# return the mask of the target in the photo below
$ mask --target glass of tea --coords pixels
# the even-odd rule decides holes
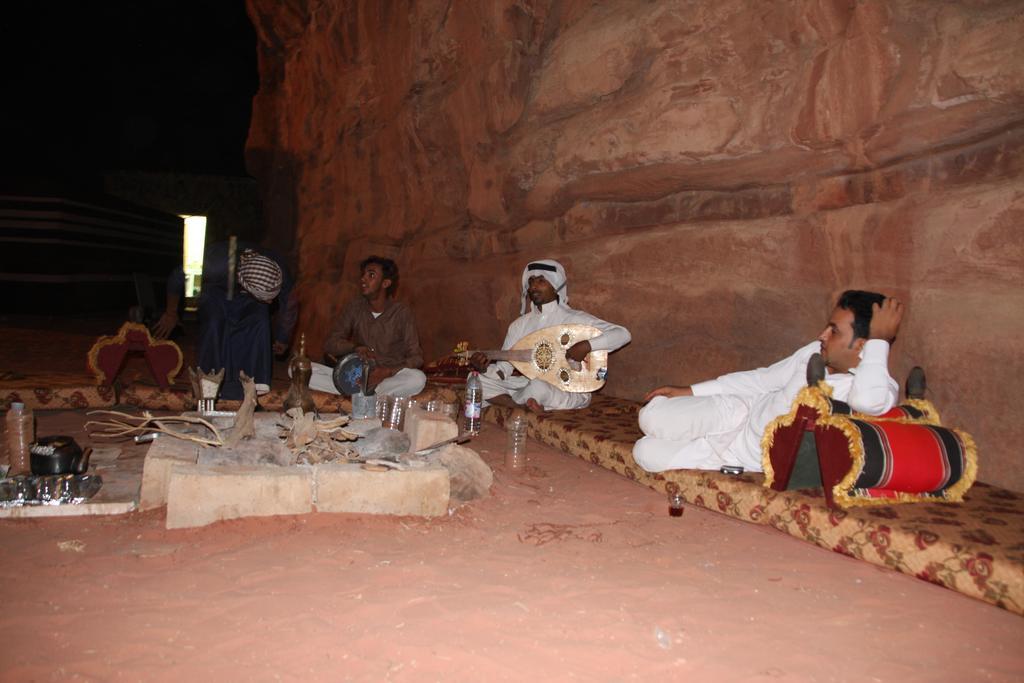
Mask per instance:
[[[684,507],[684,499],[681,493],[677,492],[670,492],[668,495],[669,515],[673,517],[679,517],[683,515]]]

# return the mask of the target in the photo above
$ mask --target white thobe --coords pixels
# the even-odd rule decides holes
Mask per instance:
[[[381,381],[374,390],[375,393],[381,395],[411,397],[423,391],[426,384],[426,376],[421,370],[413,368],[401,368],[396,374]],[[334,368],[323,364],[313,362],[309,387],[314,390],[336,394],[340,393],[334,384],[333,379]]]
[[[583,324],[593,326],[601,330],[601,334],[589,340],[593,351],[614,351],[628,343],[632,337],[626,328],[602,320],[582,311],[575,310],[559,302],[551,302],[539,308],[533,305],[532,310],[510,324],[502,349],[510,349],[522,338],[540,329],[563,324]],[[514,365],[506,361],[498,361],[490,364],[485,372],[480,375],[484,401],[502,394],[507,394],[518,404],[524,404],[532,397],[547,410],[578,409],[589,405],[592,394],[585,392],[565,392],[542,380],[531,380],[522,376],[513,376]]]
[[[775,418],[788,412],[800,389],[806,385],[806,367],[811,356],[820,351],[820,342],[814,341],[792,355],[766,368],[724,375],[712,380],[692,385],[693,396],[653,398],[639,413],[639,424],[645,436],[634,445],[633,456],[637,463],[646,470],[654,472],[672,469],[717,469],[723,465],[739,465],[750,471],[762,471],[761,440],[766,428]],[[834,399],[847,402],[855,411],[871,415],[883,414],[897,403],[899,387],[888,373],[889,343],[883,340],[868,340],[861,351],[859,365],[848,372],[827,374],[825,380],[832,389]]]

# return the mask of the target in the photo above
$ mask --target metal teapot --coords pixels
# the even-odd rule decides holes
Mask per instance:
[[[83,474],[87,470],[92,449],[88,448],[83,450],[72,437],[59,435],[40,438],[30,445],[30,458],[32,474],[39,475]]]

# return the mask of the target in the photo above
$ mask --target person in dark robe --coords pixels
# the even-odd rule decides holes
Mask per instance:
[[[254,378],[258,394],[267,393],[271,381],[273,356],[283,354],[287,350],[297,318],[297,305],[293,296],[291,278],[283,259],[271,251],[251,243],[237,241],[234,268],[229,263],[229,242],[209,244],[204,253],[201,291],[198,304],[199,330],[197,365],[209,373],[224,368],[225,374],[219,397],[228,400],[242,400],[239,370]],[[167,307],[153,328],[155,338],[166,338],[178,324],[180,317],[179,307],[183,298],[185,280],[182,266],[178,266],[170,274],[167,285]],[[229,274],[235,272],[233,287],[228,288]],[[271,308],[276,302],[276,313],[272,324]]]

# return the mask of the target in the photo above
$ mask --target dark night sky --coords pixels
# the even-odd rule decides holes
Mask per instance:
[[[1,118],[4,136],[1,166],[4,182],[35,177],[84,187],[95,183],[103,170],[123,169],[245,175],[243,151],[253,96],[257,90],[256,39],[242,0],[97,0],[88,2],[24,3],[16,16],[8,5],[2,34],[5,69]]]

